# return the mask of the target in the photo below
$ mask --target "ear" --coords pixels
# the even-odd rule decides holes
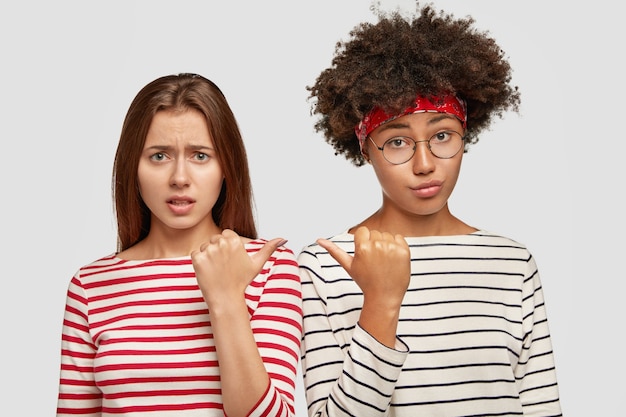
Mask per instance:
[[[362,156],[368,164],[371,163],[371,162],[368,151],[366,149],[362,149],[361,154]]]

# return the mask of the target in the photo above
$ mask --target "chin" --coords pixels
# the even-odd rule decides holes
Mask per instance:
[[[438,214],[447,207],[445,203],[441,204],[425,205],[423,204],[418,207],[414,207],[413,210],[407,210],[417,216],[434,216]]]

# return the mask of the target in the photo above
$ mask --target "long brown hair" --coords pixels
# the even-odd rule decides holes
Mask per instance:
[[[117,223],[117,244],[118,252],[127,249],[146,237],[150,229],[151,213],[140,196],[138,180],[138,164],[152,119],[157,112],[167,110],[183,111],[194,108],[204,115],[216,150],[216,155],[225,177],[220,194],[212,212],[215,223],[222,228],[230,228],[242,236],[253,238],[257,237],[253,211],[253,197],[246,152],[241,134],[233,113],[223,93],[213,82],[197,74],[182,73],[177,75],[163,76],[149,83],[140,90],[129,107],[123,125],[114,161],[112,184],[113,199]]]

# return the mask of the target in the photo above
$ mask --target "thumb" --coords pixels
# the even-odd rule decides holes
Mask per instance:
[[[351,256],[333,242],[329,240],[325,239],[318,239],[317,243],[329,252],[329,253],[350,275],[351,264],[352,266],[353,257]]]
[[[255,253],[251,255],[252,262],[259,271],[262,268],[264,264],[270,257],[278,247],[283,245],[288,241],[282,238],[274,238],[274,239],[267,241],[260,250]]]

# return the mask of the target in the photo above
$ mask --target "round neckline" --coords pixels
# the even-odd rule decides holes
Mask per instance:
[[[131,262],[141,262],[145,263],[154,262],[173,262],[185,260],[191,260],[191,255],[184,255],[169,257],[150,258],[140,259],[124,259],[119,256],[119,252],[116,252],[111,255],[113,259],[126,263]],[[244,248],[252,244],[263,244],[267,242],[267,240],[260,238],[255,238],[257,239],[252,239],[244,244]]]

